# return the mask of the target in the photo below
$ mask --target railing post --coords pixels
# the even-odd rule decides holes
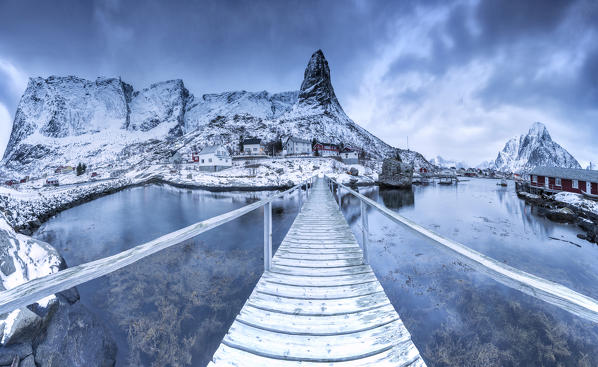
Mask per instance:
[[[302,206],[302,187],[300,187],[302,186],[298,187],[297,192],[298,190],[298,194],[299,210],[300,210]]]
[[[362,239],[363,261],[364,264],[369,264],[368,241],[369,226],[368,223],[367,210],[365,202],[360,199],[361,214],[362,222]]]
[[[268,201],[268,203],[264,205],[264,271],[270,271],[271,266],[272,252],[272,203]]]
[[[338,194],[337,192],[338,200],[339,209],[342,211],[342,203],[341,192],[341,188],[340,184],[337,183],[337,188]]]

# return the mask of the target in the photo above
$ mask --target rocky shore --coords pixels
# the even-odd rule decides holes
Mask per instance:
[[[578,238],[586,240],[592,243],[598,243],[598,204],[577,194],[569,193],[561,193],[554,195],[539,195],[518,191],[517,196],[539,209],[538,213],[555,222],[575,224],[586,233],[584,234],[578,234]]]
[[[31,305],[0,315],[0,367],[17,365],[21,367],[52,367],[81,365],[90,366],[107,367],[115,365],[116,345],[103,323],[99,320],[79,302],[79,293],[73,288],[45,298]],[[16,232],[9,226],[4,217],[0,214],[0,290],[7,290],[29,281],[58,271],[67,267],[65,261],[51,245]]]

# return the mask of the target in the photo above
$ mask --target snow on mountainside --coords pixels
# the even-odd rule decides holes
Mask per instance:
[[[442,168],[449,168],[454,167],[458,169],[461,168],[468,168],[469,166],[465,162],[453,160],[448,159],[450,160],[445,159],[440,156],[436,156],[436,157],[431,159],[429,162],[432,164]]]
[[[103,166],[116,163],[132,165],[170,158],[176,151],[187,152],[215,143],[223,144],[232,150],[237,147],[240,137],[258,137],[268,141],[292,135],[308,139],[316,138],[321,141],[338,143],[364,150],[374,158],[381,158],[395,154],[395,149],[357,125],[345,114],[336,97],[332,86],[328,64],[322,52],[318,50],[310,58],[300,90],[273,94],[266,92],[228,92],[197,97],[189,93],[181,80],[173,80],[154,84],[140,91],[134,91],[133,87],[116,78],[102,78],[92,81],[70,76],[31,79],[17,109],[12,133],[1,164],[5,170],[27,174],[37,174],[59,165],[75,165],[80,161],[92,166]],[[430,165],[418,152],[399,151],[406,162],[413,162],[417,167]]]
[[[531,127],[527,134],[512,138],[506,144],[502,151],[499,152],[493,167],[500,171],[510,172],[527,171],[539,166],[549,166],[571,168],[582,168],[574,157],[558,144],[553,141],[544,124],[536,121]]]

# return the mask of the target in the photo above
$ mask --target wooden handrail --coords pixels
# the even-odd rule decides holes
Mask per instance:
[[[460,243],[446,238],[439,234],[427,229],[372,200],[327,176],[326,177],[330,182],[341,187],[364,203],[376,209],[389,219],[406,227],[420,234],[445,248],[450,250],[475,269],[489,276],[493,279],[503,284],[554,305],[562,309],[589,320],[598,323],[598,301],[590,297],[577,292],[560,284],[534,275],[505,264],[474,250]]]
[[[298,190],[300,197],[303,184],[308,189],[313,176],[290,189],[270,196],[259,201],[214,217],[193,224],[114,255],[72,267],[32,280],[0,293],[0,314],[35,303],[38,300],[108,274],[127,266],[155,253],[189,239],[231,221],[263,206],[267,206],[271,211],[271,202],[278,198]],[[268,255],[271,259],[271,236],[264,236],[265,268],[269,268]],[[269,223],[271,226],[271,213],[264,213],[265,220],[270,215]]]

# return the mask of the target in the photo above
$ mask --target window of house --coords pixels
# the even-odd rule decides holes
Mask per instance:
[[[535,175],[533,175],[532,178],[532,182],[537,183],[538,177]]]
[[[203,158],[202,160],[201,158],[201,163],[205,163]]]
[[[556,186],[561,186],[561,178],[556,178],[555,181]]]
[[[579,184],[578,180],[572,180],[572,188],[577,189],[579,188]]]
[[[212,162],[212,158],[209,158],[209,162],[211,163]]]
[[[257,151],[257,147],[256,149],[254,146],[253,151]]]

